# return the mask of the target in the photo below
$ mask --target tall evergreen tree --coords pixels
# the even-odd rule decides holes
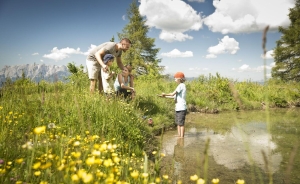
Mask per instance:
[[[129,50],[122,54],[122,59],[126,65],[126,63],[132,64],[135,69],[133,72],[136,73],[147,73],[153,75],[159,75],[160,68],[157,64],[162,61],[156,57],[158,52],[159,52],[159,48],[155,48],[155,39],[147,37],[147,34],[149,30],[149,26],[145,25],[145,21],[141,15],[140,15],[136,0],[133,0],[127,13],[127,17],[130,22],[123,28],[122,33],[117,33],[120,40],[125,37],[130,39],[132,43],[131,47]]]
[[[274,51],[274,61],[276,62],[276,66],[272,68],[272,77],[275,78],[281,79],[285,81],[300,81],[300,0],[296,0],[295,7],[290,9],[289,18],[291,22],[288,28],[279,27],[279,30],[282,34],[281,38],[275,43],[277,43],[276,47]]]

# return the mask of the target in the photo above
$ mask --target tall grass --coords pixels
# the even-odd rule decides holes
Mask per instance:
[[[0,116],[1,121],[0,134],[0,183],[77,183],[103,182],[154,183],[168,183],[168,175],[160,176],[160,160],[163,155],[159,154],[160,146],[154,135],[160,135],[165,129],[174,125],[174,100],[158,98],[157,94],[173,91],[176,87],[176,82],[157,77],[143,77],[135,81],[135,88],[137,92],[136,99],[129,101],[118,99],[109,99],[96,93],[91,95],[88,90],[87,75],[79,73],[71,76],[68,83],[57,82],[51,83],[42,81],[37,84],[27,79],[21,79],[13,83],[6,84],[1,90],[0,103]],[[186,82],[188,92],[187,101],[189,105],[196,106],[198,110],[205,109],[218,109],[218,111],[252,109],[261,109],[267,91],[270,107],[288,107],[299,104],[299,93],[300,85],[296,83],[287,83],[282,88],[282,83],[275,81],[267,81],[267,86],[249,82],[237,82],[217,75],[201,76],[195,80]],[[146,120],[151,117],[155,123],[153,127],[149,127]]]

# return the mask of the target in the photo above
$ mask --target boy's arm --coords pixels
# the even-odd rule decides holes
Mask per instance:
[[[176,95],[177,91],[175,89],[175,91],[171,93],[167,93],[166,95],[166,93],[162,93],[161,96],[164,97],[168,98],[172,98]]]

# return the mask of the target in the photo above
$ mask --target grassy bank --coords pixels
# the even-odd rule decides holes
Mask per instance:
[[[0,108],[1,127],[0,132],[0,183],[77,183],[101,183],[105,182],[110,183],[124,182],[133,183],[168,183],[168,176],[159,176],[159,161],[163,155],[159,155],[159,140],[154,139],[154,135],[158,135],[167,127],[174,126],[174,100],[156,97],[162,92],[172,92],[176,87],[176,82],[165,79],[154,77],[142,77],[136,80],[135,87],[137,94],[136,99],[129,101],[114,99],[108,100],[103,96],[96,94],[90,95],[88,89],[89,82],[84,74],[72,75],[68,84],[59,82],[49,83],[43,81],[37,84],[25,79],[20,79],[14,83],[8,83],[1,89]],[[283,83],[270,81],[265,85],[248,82],[236,82],[217,76],[202,77],[195,80],[186,82],[188,93],[187,100],[189,107],[197,111],[208,112],[262,108],[267,98],[271,107],[291,107],[300,104],[300,85],[296,83]],[[154,121],[154,126],[150,127],[146,121],[151,117]]]

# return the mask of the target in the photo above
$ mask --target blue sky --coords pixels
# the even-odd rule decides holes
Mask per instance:
[[[221,76],[241,81],[249,80],[254,81],[262,81],[264,77],[263,66],[264,60],[262,56],[262,31],[268,24],[270,28],[267,36],[267,46],[266,66],[268,77],[274,64],[272,53],[277,41],[281,35],[278,31],[278,26],[287,27],[290,23],[288,16],[289,8],[294,7],[294,0],[171,0],[139,0],[138,4],[140,12],[150,29],[148,36],[156,39],[155,44],[160,50],[157,56],[162,59],[161,65],[166,67],[164,73],[173,74],[178,71],[184,72],[187,77],[197,77],[201,75],[207,76],[210,72],[213,76],[218,72]],[[65,65],[73,61],[77,65],[85,65],[85,60],[88,50],[99,44],[110,40],[113,35],[118,42],[117,33],[121,33],[128,21],[126,14],[132,0],[25,0],[0,0],[0,68],[9,65],[32,64],[32,63],[41,64]]]

